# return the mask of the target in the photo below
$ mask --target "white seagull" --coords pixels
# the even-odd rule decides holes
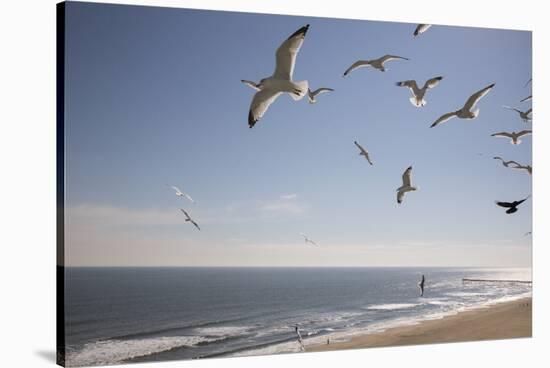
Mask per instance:
[[[362,147],[357,141],[354,141],[354,144],[358,147],[360,151],[359,155],[360,155],[364,156],[370,165],[373,165],[373,163],[369,155],[369,152]]]
[[[279,47],[276,52],[276,67],[272,76],[262,79],[256,87],[260,89],[254,96],[251,103],[248,118],[249,127],[252,128],[256,123],[264,114],[277,97],[283,93],[289,93],[294,100],[299,100],[306,95],[308,88],[308,81],[293,82],[292,78],[297,55],[302,45],[310,24],[302,27],[285,40]]]
[[[257,91],[261,90],[260,89],[258,83],[252,81],[246,80],[241,80],[242,83]]]
[[[405,170],[405,171],[402,176],[402,186],[397,189],[397,201],[400,205],[401,204],[406,193],[410,191],[414,191],[418,190],[418,187],[414,186],[411,185],[411,179],[412,165]]]
[[[312,104],[317,102],[315,97],[320,94],[328,92],[332,92],[335,90],[331,88],[322,87],[317,89],[314,91],[310,91],[312,90],[308,88],[308,95],[309,103]]]
[[[195,203],[195,201],[187,194],[181,191],[178,187],[172,185],[168,185],[167,183],[167,186],[171,187],[175,192],[176,195],[180,197],[184,197],[188,199],[190,202]]]
[[[494,83],[479,91],[470,96],[463,107],[456,111],[447,113],[438,118],[430,127],[434,127],[451,119],[452,118],[457,117],[463,119],[475,119],[479,113],[479,108],[472,112],[472,110],[476,105],[478,101],[482,98],[493,88],[495,84]]]
[[[308,238],[308,236],[304,233],[300,233],[300,235],[304,237],[304,240],[306,244],[310,244],[316,246],[318,246],[318,244],[312,240]]]
[[[410,60],[404,57],[393,55],[386,55],[377,59],[369,60],[359,60],[354,63],[345,71],[343,75],[344,77],[354,70],[363,67],[370,66],[383,72],[387,70],[383,65],[388,61],[401,59],[402,60]]]
[[[530,95],[525,98],[521,100],[520,101],[520,102],[524,102],[532,99],[532,95]]]
[[[532,115],[532,108],[530,108],[526,111],[524,111],[524,112],[520,110],[509,106],[503,105],[504,108],[515,111],[517,112],[522,120],[527,123],[528,122],[531,120],[532,120],[531,113]]]
[[[191,222],[199,231],[200,229],[200,228],[198,224],[194,221],[186,211],[180,208],[180,209],[184,214],[186,217],[185,221],[187,222]]]
[[[425,106],[427,102],[423,99],[427,90],[432,88],[436,86],[443,78],[442,76],[438,76],[427,80],[422,88],[419,88],[415,80],[410,80],[398,82],[396,84],[397,86],[409,88],[413,95],[410,99],[410,101],[414,106],[419,107]]]
[[[511,160],[510,161],[506,161],[500,157],[498,156],[496,156],[492,158],[495,159],[496,159],[501,161],[503,166],[507,167],[506,168],[510,167],[510,165],[514,165],[519,166],[520,164],[515,161]]]
[[[509,138],[511,144],[516,145],[521,144],[522,141],[519,138],[523,136],[530,135],[532,134],[532,130],[523,130],[519,132],[500,132],[492,134],[490,135],[493,137],[498,137]]]
[[[414,38],[415,37],[423,33],[428,30],[431,26],[431,24],[418,24],[413,34]]]

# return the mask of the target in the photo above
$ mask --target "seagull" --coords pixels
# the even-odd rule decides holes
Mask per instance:
[[[178,196],[187,198],[190,202],[195,203],[195,201],[187,194],[181,191],[178,187],[171,185],[165,184],[170,187],[174,190],[176,195]]]
[[[428,30],[431,26],[431,24],[418,24],[413,34],[414,37],[418,36],[418,35],[423,33]]]
[[[371,160],[370,155],[369,157],[369,152],[362,147],[357,141],[354,141],[354,144],[358,147],[360,151],[359,155],[360,155],[364,156],[370,165],[373,165],[373,163]]]
[[[262,79],[257,86],[259,90],[254,96],[251,103],[248,118],[249,127],[252,128],[264,114],[277,97],[283,93],[289,93],[294,100],[299,100],[305,96],[308,90],[308,81],[293,82],[292,78],[295,65],[296,57],[304,41],[305,36],[309,28],[309,24],[300,28],[286,39],[279,47],[276,52],[276,67],[272,76]]]
[[[495,201],[495,202],[497,205],[509,209],[505,212],[508,214],[512,214],[518,211],[518,206],[529,198],[531,196],[526,197],[526,198],[519,201],[509,202],[505,202]]]
[[[410,101],[414,106],[419,107],[425,106],[427,102],[424,100],[424,96],[427,90],[432,88],[436,86],[443,78],[442,76],[438,76],[427,80],[422,88],[419,88],[415,80],[410,80],[398,82],[397,81],[396,85],[402,87],[408,87],[411,92],[414,96],[410,98]]]
[[[403,182],[402,186],[397,189],[397,201],[400,205],[401,204],[406,193],[410,191],[415,191],[419,189],[415,186],[411,186],[411,178],[412,166],[409,166],[405,171],[402,176],[402,182]]]
[[[332,92],[335,90],[331,88],[321,87],[323,88],[319,88],[314,91],[311,91],[308,87],[308,95],[309,103],[312,104],[317,102],[315,98],[317,95],[328,92]]]
[[[422,279],[421,280],[418,284],[418,288],[419,287],[421,291],[421,295],[419,296],[423,296],[424,291],[425,277],[426,276],[422,275]]]
[[[191,222],[199,231],[200,229],[200,228],[198,224],[192,219],[186,211],[180,208],[180,209],[184,214],[186,217],[185,221],[187,222]]]
[[[520,101],[520,102],[524,102],[532,99],[532,95],[529,95],[529,96],[521,100]]]
[[[463,119],[475,119],[479,113],[479,109],[472,111],[478,101],[483,97],[493,88],[495,84],[494,83],[479,91],[470,96],[463,107],[456,111],[447,113],[438,118],[430,127],[434,127],[449,120],[454,117],[457,117]]]
[[[490,135],[493,137],[498,137],[509,138],[511,144],[516,145],[521,144],[522,141],[519,138],[523,136],[530,135],[532,134],[532,130],[523,130],[519,132],[500,132],[492,134]]]
[[[344,73],[344,77],[354,70],[362,67],[369,66],[369,65],[376,69],[380,70],[382,72],[387,71],[383,64],[388,61],[401,59],[402,60],[408,60],[410,59],[399,56],[391,55],[386,55],[377,59],[369,60],[358,60],[347,69]]]
[[[532,81],[532,78],[530,78],[526,83],[524,86],[524,88],[528,86]]]
[[[300,349],[303,353],[305,350],[305,346],[304,346],[302,337],[300,332],[299,329],[298,325],[296,325],[295,328],[295,333],[296,333],[298,338],[298,342],[300,345]]]
[[[528,122],[533,119],[532,118],[530,115],[532,114],[532,108],[530,108],[526,111],[524,112],[518,109],[508,106],[504,105],[503,107],[517,112],[522,120],[527,123]]]
[[[314,240],[309,239],[305,233],[300,233],[300,235],[304,237],[304,240],[306,244],[311,244],[315,246],[318,246],[318,244],[313,241]]]
[[[505,160],[498,156],[496,156],[492,158],[494,159],[501,160],[503,165],[504,166],[508,168],[510,166],[508,165],[514,164],[518,166],[521,165],[515,161],[512,160],[508,161],[503,161]]]
[[[530,165],[522,165],[518,164],[514,167],[512,167],[512,169],[525,170],[530,175],[532,175],[532,166]]]
[[[252,81],[246,80],[241,80],[241,82],[253,89],[257,91],[261,90],[260,89],[258,83]]]

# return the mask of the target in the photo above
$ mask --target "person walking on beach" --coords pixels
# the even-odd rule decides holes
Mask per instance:
[[[419,287],[421,291],[421,295],[420,296],[422,297],[424,293],[425,276],[423,275],[422,274],[422,278],[421,280],[418,284]]]

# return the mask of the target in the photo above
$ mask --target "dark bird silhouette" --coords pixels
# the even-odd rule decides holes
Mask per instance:
[[[506,202],[494,201],[497,205],[508,209],[505,213],[510,214],[517,212],[518,208],[517,207],[529,198],[531,197],[529,196],[524,199],[518,201],[510,202]]]
[[[421,295],[419,296],[423,296],[424,291],[425,277],[426,276],[422,275],[422,279],[421,280],[418,284],[418,288],[419,287],[421,291]]]

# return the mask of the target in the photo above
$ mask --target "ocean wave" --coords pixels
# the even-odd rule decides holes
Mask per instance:
[[[66,362],[67,366],[81,366],[104,365],[119,363],[129,359],[145,356],[170,350],[181,347],[191,347],[210,342],[217,341],[217,339],[210,339],[199,336],[177,336],[173,337],[165,337],[151,338],[136,340],[104,340],[85,344],[81,349],[74,351],[67,351]]]
[[[214,326],[212,327],[203,327],[194,329],[195,333],[202,336],[215,336],[219,337],[224,336],[233,336],[240,335],[249,331],[252,328],[249,326]]]
[[[383,304],[373,305],[366,308],[366,309],[371,310],[391,310],[408,309],[416,307],[422,304],[418,303],[391,303],[389,304]]]

